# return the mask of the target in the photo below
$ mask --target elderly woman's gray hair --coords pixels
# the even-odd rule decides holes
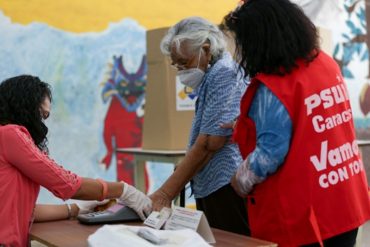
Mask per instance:
[[[187,41],[189,50],[191,52],[198,52],[204,43],[210,43],[210,52],[212,56],[212,61],[217,61],[222,55],[226,49],[226,43],[224,37],[224,35],[217,26],[206,20],[200,17],[191,17],[182,20],[172,27],[171,27],[166,35],[161,42],[161,49],[162,53],[168,56],[170,55],[172,46],[175,45],[177,53],[181,54],[180,50],[180,46],[183,41]]]

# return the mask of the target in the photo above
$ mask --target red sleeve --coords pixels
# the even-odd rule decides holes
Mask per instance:
[[[15,167],[28,178],[44,187],[50,191],[56,196],[64,200],[71,198],[81,186],[82,178],[58,165],[55,161],[51,159],[45,154],[40,151],[34,143],[28,131],[23,127],[12,125],[7,128],[1,135],[2,140],[4,157],[9,163]]]

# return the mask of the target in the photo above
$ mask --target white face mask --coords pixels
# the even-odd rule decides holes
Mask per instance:
[[[184,85],[193,89],[197,89],[201,83],[205,74],[205,73],[203,70],[199,69],[199,66],[201,51],[200,49],[199,55],[197,68],[192,68],[184,70],[181,70],[177,72],[177,76],[179,77],[180,82]]]

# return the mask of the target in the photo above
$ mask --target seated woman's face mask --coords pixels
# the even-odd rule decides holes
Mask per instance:
[[[193,89],[197,89],[201,83],[205,74],[205,73],[203,70],[199,69],[199,65],[201,53],[202,49],[199,51],[198,62],[197,67],[178,71],[177,74],[181,83],[188,87],[192,88]]]

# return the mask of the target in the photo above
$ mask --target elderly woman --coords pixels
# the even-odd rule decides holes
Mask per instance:
[[[171,28],[161,42],[161,49],[164,54],[170,56],[173,65],[178,71],[178,77],[183,84],[195,90],[198,96],[188,148],[185,158],[178,165],[176,170],[160,188],[151,196],[154,210],[159,210],[165,206],[170,206],[171,202],[190,180],[198,209],[203,211],[212,227],[243,234],[249,234],[245,204],[244,200],[235,193],[230,184],[230,180],[242,160],[237,146],[229,141],[233,130],[220,127],[222,123],[230,122],[239,115],[239,102],[246,88],[246,84],[237,73],[236,66],[231,56],[226,50],[226,44],[223,34],[215,25],[204,19],[197,17],[191,17],[181,21]]]

